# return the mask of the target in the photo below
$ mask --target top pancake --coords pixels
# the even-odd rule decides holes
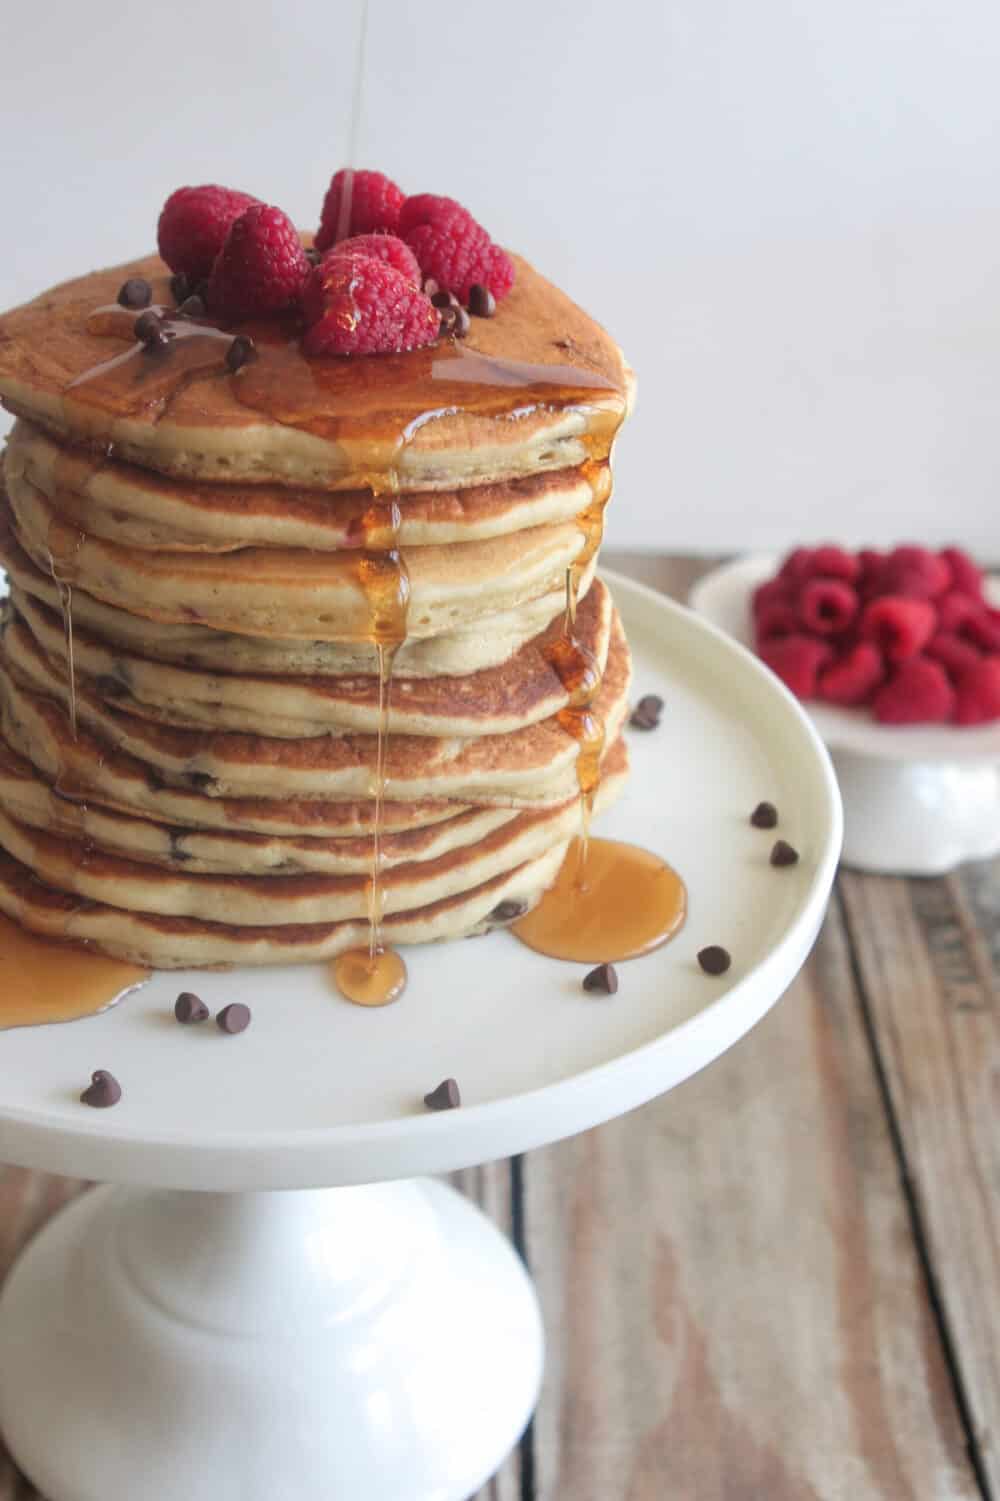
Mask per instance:
[[[473,319],[468,337],[400,355],[305,359],[293,328],[278,321],[240,326],[257,340],[258,358],[233,375],[224,366],[230,338],[205,324],[183,319],[171,325],[178,335],[163,354],[149,355],[131,336],[132,315],[119,308],[107,318],[91,319],[98,309],[112,306],[125,278],[144,277],[152,284],[154,304],[172,310],[168,273],[155,256],[70,281],[0,318],[0,395],[10,409],[69,439],[114,448],[117,456],[168,473],[210,480],[287,484],[330,489],[455,489],[575,466],[607,450],[631,400],[632,376],[615,341],[560,291],[515,255],[516,283],[493,319]]]

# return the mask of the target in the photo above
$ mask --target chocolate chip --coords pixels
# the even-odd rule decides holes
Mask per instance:
[[[81,1102],[94,1108],[108,1108],[118,1103],[122,1096],[122,1090],[118,1082],[108,1070],[98,1069],[91,1074],[92,1082],[82,1093],[80,1097]]]
[[[763,800],[755,808],[750,817],[750,822],[753,827],[761,829],[771,829],[777,826],[778,820],[778,811],[772,803]]]
[[[190,992],[184,992],[179,994],[175,1003],[174,1014],[178,1022],[184,1025],[189,1025],[204,1022],[209,1016],[209,1009],[198,996]]]
[[[434,306],[440,309],[452,307],[457,309],[460,305],[457,298],[449,291],[442,289],[438,289],[431,296],[431,301]]]
[[[147,309],[134,321],[133,330],[136,338],[141,341],[147,350],[153,350],[163,348],[167,342],[167,338],[162,320],[159,315],[151,309]]]
[[[468,311],[475,316],[488,318],[494,316],[496,309],[496,301],[489,288],[479,283],[470,285],[468,300]]]
[[[127,279],[119,289],[117,300],[122,307],[133,309],[147,308],[152,300],[152,289],[150,285],[145,279],[136,277]]]
[[[468,333],[471,325],[471,321],[468,312],[463,308],[459,307],[455,310],[456,314],[456,319],[454,329],[455,336],[459,338],[464,338]]]
[[[108,674],[100,674],[95,681],[95,686],[100,696],[106,698],[120,698],[128,692],[127,688],[116,678]]]
[[[459,1087],[454,1078],[446,1078],[436,1088],[424,1096],[424,1103],[429,1109],[437,1111],[446,1110],[457,1108],[461,1105],[461,1097]]]
[[[226,355],[226,365],[230,372],[234,373],[257,358],[257,351],[255,343],[248,335],[238,335],[232,340]]]
[[[445,336],[450,335],[456,332],[458,317],[458,309],[451,306],[446,306],[440,309],[440,335]]]
[[[191,293],[191,284],[188,277],[184,272],[172,274],[169,285],[176,304],[180,305]]]
[[[638,729],[647,731],[657,728],[660,722],[660,718],[664,705],[663,699],[656,695],[645,695],[638,702],[629,720],[630,725]]]
[[[423,281],[423,292],[428,298],[433,299],[434,295],[440,290],[439,284],[435,279],[428,277]]]
[[[178,314],[193,318],[201,318],[205,316],[206,309],[203,299],[196,294],[192,294],[181,303],[178,308]]]
[[[527,910],[527,903],[511,900],[503,900],[489,914],[489,921],[499,923],[507,923],[512,922],[524,915]]]
[[[168,830],[171,858],[177,862],[182,863],[190,861],[193,857],[183,846],[183,841],[189,830]]]
[[[232,1003],[221,1010],[216,1017],[216,1023],[220,1030],[229,1035],[234,1035],[242,1032],[249,1026],[251,1019],[251,1011],[244,1003]]]
[[[314,267],[318,265],[322,258],[322,252],[314,247],[310,247],[305,250],[305,255],[308,262]]]
[[[618,980],[616,968],[611,963],[604,963],[591,970],[584,978],[582,982],[584,991],[608,994],[615,994],[618,989]]]
[[[710,945],[700,950],[697,955],[698,963],[704,972],[711,975],[721,975],[729,970],[731,963],[731,956],[725,948],[717,945]]]
[[[799,853],[794,847],[783,839],[779,839],[775,842],[770,855],[771,866],[784,867],[796,864],[799,859]]]

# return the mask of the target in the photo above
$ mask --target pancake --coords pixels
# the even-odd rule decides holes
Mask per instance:
[[[119,287],[128,277],[144,277],[152,284],[154,304],[172,308],[167,268],[154,256],[69,281],[0,318],[0,395],[9,409],[67,438],[113,448],[117,457],[168,473],[214,481],[293,484],[327,489],[363,489],[375,475],[390,477],[400,490],[452,489],[577,466],[593,456],[595,443],[607,449],[631,402],[631,376],[618,347],[602,328],[516,255],[516,281],[497,318],[473,320],[467,339],[395,356],[307,361],[299,351],[295,327],[245,325],[257,342],[258,358],[231,376],[224,366],[230,338],[190,321],[175,327],[179,335],[162,356],[149,354],[131,338],[133,316],[113,307]],[[101,307],[111,307],[111,316],[92,318]]]
[[[193,731],[152,724],[120,712],[102,699],[81,673],[77,675],[77,720],[108,745],[127,752],[175,785],[185,784],[212,797],[297,797],[351,800],[370,795],[376,752],[376,736],[363,734],[329,735],[292,740],[222,731]],[[574,789],[578,743],[552,718],[505,735],[470,738],[390,736],[386,760],[386,798],[410,802],[426,799],[515,806],[568,798]],[[609,745],[616,737],[626,714],[631,665],[621,622],[615,612],[605,674],[593,706],[605,725]],[[58,699],[66,685],[23,624],[10,620],[3,631],[2,649],[16,677],[37,692]]]
[[[18,822],[0,806],[0,846],[48,885],[75,896],[130,911],[244,926],[327,923],[366,918],[370,902],[370,874],[326,875],[197,875],[185,870],[169,870],[101,851],[92,841],[41,831]],[[425,907],[474,888],[546,854],[555,844],[563,846],[580,828],[580,798],[574,797],[558,808],[521,813],[472,844],[460,846],[432,860],[399,864],[384,872],[380,885],[386,915]],[[623,744],[618,747],[601,782],[600,803],[606,807],[619,792],[627,766]]]
[[[92,535],[127,547],[222,552],[257,546],[334,550],[358,545],[362,518],[372,505],[371,491],[333,493],[245,483],[225,484],[178,480],[58,442],[41,429],[18,420],[7,442],[7,471],[23,474],[53,502],[62,520]],[[595,486],[600,494],[610,490],[610,471],[606,463],[593,472],[580,468],[530,474],[522,478],[460,490],[419,492],[397,496],[400,509],[399,546],[424,546],[477,540],[572,519],[592,503]]]
[[[73,588],[72,620],[112,647],[123,647],[148,659],[228,674],[322,676],[370,673],[373,650],[369,642],[344,643],[237,635],[194,624],[166,624],[147,620],[93,598],[78,586]],[[459,676],[503,663],[565,611],[565,587],[562,579],[555,590],[515,609],[486,616],[471,626],[422,640],[407,639],[396,654],[393,672],[394,682],[407,677]],[[0,505],[0,559],[14,584],[55,609],[60,609],[60,592],[50,572],[37,568],[17,542],[4,509]],[[595,560],[591,560],[582,576],[577,597],[584,599],[594,577]]]
[[[301,549],[248,548],[223,554],[177,553],[126,548],[63,526],[51,501],[24,474],[4,475],[18,541],[39,568],[51,570],[62,580],[133,615],[167,623],[197,622],[217,629],[252,635],[370,641],[373,633],[373,607],[362,581],[357,552],[324,553]],[[571,521],[480,541],[406,549],[401,554],[410,592],[405,634],[417,638],[430,637],[555,592],[585,542],[581,529]]]
[[[264,678],[238,674],[206,674],[153,662],[131,653],[110,650],[74,621],[74,670],[93,682],[97,692],[121,711],[177,727],[230,729],[286,738],[361,731],[378,732],[378,680],[373,676]],[[459,677],[402,680],[392,686],[388,724],[391,734],[471,736],[508,733],[551,716],[567,705],[570,696],[551,661],[551,652],[562,631],[562,617],[502,666]],[[612,602],[604,583],[597,581],[577,610],[574,638],[603,673],[610,637]],[[12,605],[50,661],[66,671],[67,643],[61,614],[14,587]]]
[[[76,898],[44,885],[25,867],[0,850],[0,911],[29,931],[55,939],[94,945],[113,957],[160,969],[220,966],[297,964],[329,959],[346,949],[368,943],[368,920],[327,924],[244,927],[132,912]],[[419,944],[477,935],[508,924],[510,905],[527,910],[534,906],[556,877],[568,846],[558,845],[539,858],[468,891],[425,908],[388,916],[381,930],[390,944]]]
[[[170,786],[154,768],[104,742],[80,724],[74,738],[62,704],[25,687],[6,670],[0,658],[0,728],[7,746],[32,765],[54,788],[62,801],[64,823],[79,829],[79,810],[88,806],[139,814],[164,826],[171,843],[185,844],[190,830],[220,830],[258,834],[269,840],[286,836],[311,838],[371,837],[374,803],[367,797],[354,800],[236,798],[210,797],[190,786]],[[383,812],[383,834],[422,829],[468,811],[461,803],[427,800],[386,802]]]
[[[172,826],[103,806],[92,797],[71,800],[54,789],[33,764],[0,739],[0,805],[18,822],[43,832],[67,835],[108,852],[192,874],[286,875],[305,871],[331,875],[369,874],[372,861],[372,833],[328,837],[305,835],[288,836]],[[434,859],[480,839],[519,816],[516,809],[484,808],[462,810],[399,832],[383,830],[380,840],[381,864],[386,869],[399,864]],[[214,814],[220,800],[200,799]]]

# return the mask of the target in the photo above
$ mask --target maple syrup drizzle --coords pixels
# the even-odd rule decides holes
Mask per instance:
[[[674,937],[684,923],[687,905],[686,890],[680,876],[661,858],[636,846],[600,838],[590,839],[582,885],[579,876],[579,839],[571,843],[558,876],[539,904],[516,923],[511,931],[529,947],[551,957],[583,963],[617,962],[645,954]]]
[[[378,710],[375,766],[370,791],[373,802],[371,870],[368,885],[369,934],[367,949],[351,948],[333,960],[333,977],[342,995],[356,1003],[371,1006],[387,1004],[401,996],[406,982],[406,966],[400,955],[382,944],[381,929],[384,912],[384,891],[382,879],[382,847],[389,736],[388,724],[393,666],[398,650],[406,639],[410,580],[398,544],[402,515],[397,500],[379,498],[379,489],[396,490],[395,470],[390,469],[385,475],[368,476],[374,499],[366,511],[352,523],[347,541],[360,547],[355,574],[365,596],[368,618],[368,637],[375,646],[378,676]]]
[[[0,914],[0,1030],[51,1022],[73,1021],[106,1010],[145,982],[151,971],[53,937],[34,935]]]

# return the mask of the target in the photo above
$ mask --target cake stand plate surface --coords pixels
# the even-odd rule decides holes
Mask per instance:
[[[939,725],[898,727],[880,725],[865,711],[810,702],[807,710],[832,756],[843,798],[845,818],[844,863],[874,873],[921,876],[941,874],[970,859],[987,859],[1000,852],[1000,723],[966,729]],[[738,560],[707,573],[691,590],[690,603],[697,612],[749,648],[752,644],[751,596],[757,586],[774,575],[780,561],[777,555],[759,555]],[[1000,603],[1000,585],[996,579],[987,582],[992,603]]]
[[[131,1187],[96,1189],[53,1220],[17,1264],[0,1299],[0,1425],[17,1460],[51,1501],[94,1501],[113,1494],[182,1501],[462,1501],[494,1470],[528,1419],[539,1383],[543,1348],[536,1301],[523,1268],[502,1236],[469,1203],[441,1184],[410,1179],[510,1154],[585,1129],[646,1101],[703,1067],[746,1032],[786,989],[815,941],[841,847],[841,808],[831,764],[807,716],[769,672],[721,632],[640,585],[610,577],[635,655],[634,697],[657,692],[666,702],[658,731],[629,731],[634,771],[625,795],[598,830],[665,855],[688,883],[687,926],[669,946],[619,967],[619,992],[610,998],[582,991],[584,967],[558,963],[526,949],[509,933],[406,952],[411,984],[400,1003],[372,1012],[342,1002],[323,967],[161,974],[117,1007],[88,1021],[0,1034],[0,1159]],[[253,1008],[252,1027],[235,1037],[173,1021],[173,1001],[180,990],[195,989],[213,1010],[239,999]],[[88,1111],[77,1099],[94,1068],[109,1068],[123,1084],[123,1101],[111,1111]],[[462,1108],[431,1115],[421,1096],[448,1075],[460,1081]],[[724,944],[734,958],[726,976],[705,976],[695,956],[707,944]],[[782,821],[774,834],[750,827],[748,813],[763,798],[778,804]],[[799,864],[777,870],[767,859],[776,834],[800,850]]]

